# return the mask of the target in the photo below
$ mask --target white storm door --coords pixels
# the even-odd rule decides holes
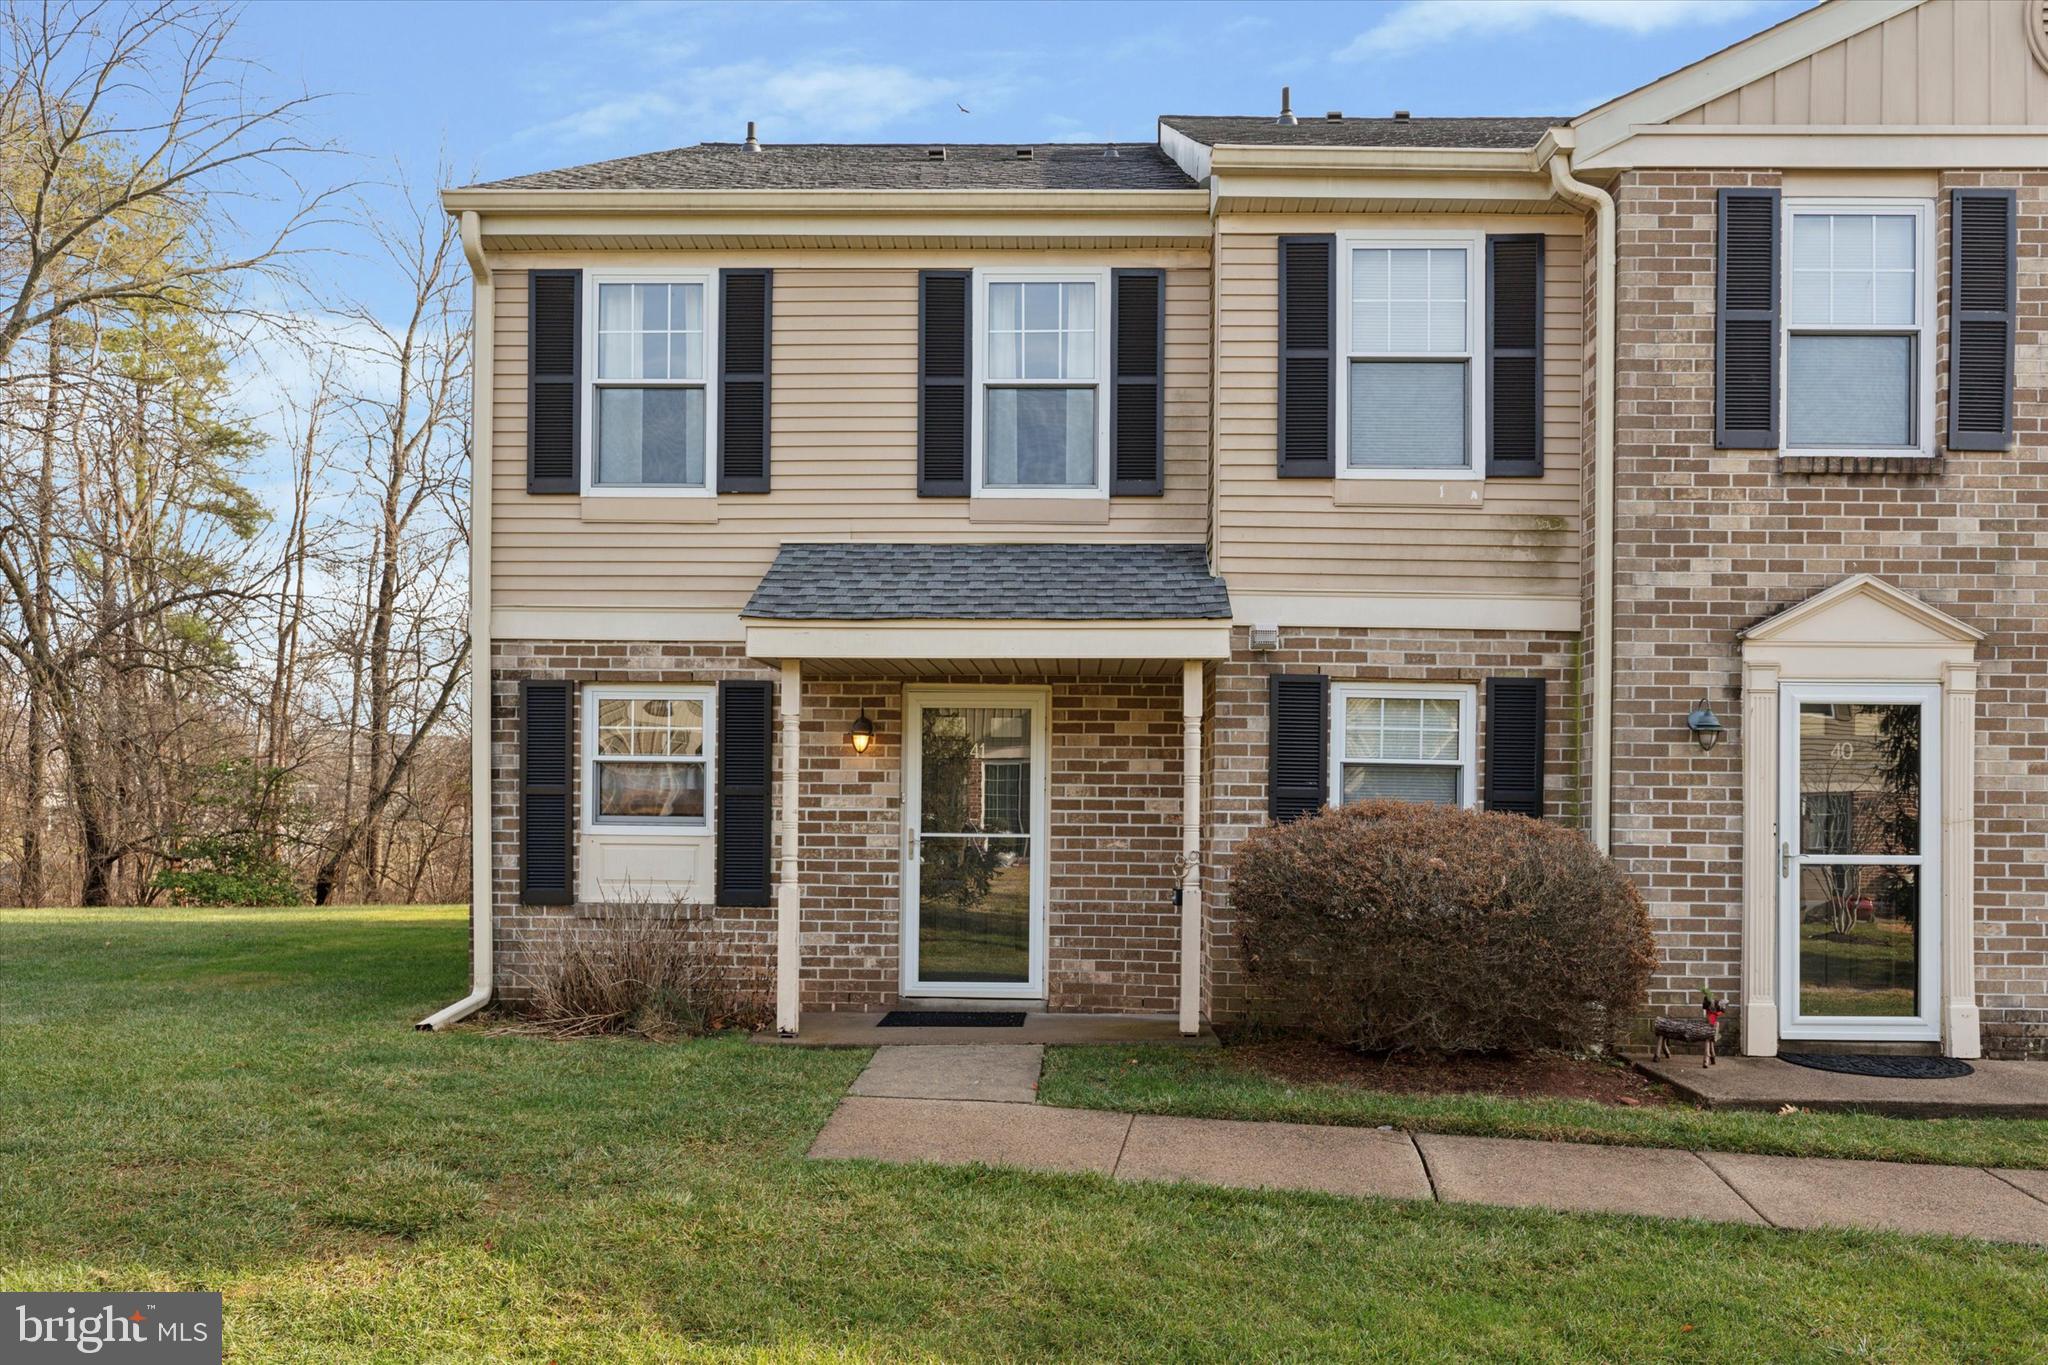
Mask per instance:
[[[1047,816],[1046,778],[1048,691],[1038,688],[982,687],[907,689],[902,992],[908,995],[1036,999],[1044,997]]]
[[[1781,1035],[1789,1040],[1928,1041],[1939,1040],[1940,893],[1939,688],[1929,686],[1786,685],[1781,690],[1780,893]]]

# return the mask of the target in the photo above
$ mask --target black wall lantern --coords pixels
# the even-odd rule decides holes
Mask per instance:
[[[1703,752],[1711,752],[1716,746],[1724,733],[1724,726],[1704,696],[1698,706],[1693,709],[1688,718],[1687,725],[1695,741]]]
[[[849,743],[856,754],[865,754],[874,739],[875,729],[873,723],[866,715],[864,709],[852,726],[848,736]]]

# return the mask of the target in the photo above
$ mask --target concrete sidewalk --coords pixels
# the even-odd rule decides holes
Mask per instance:
[[[2048,1173],[1409,1134],[1377,1129],[1161,1117],[1045,1107],[1033,1103],[1040,1059],[1037,1048],[883,1048],[817,1137],[812,1158],[1002,1165],[1052,1171],[1089,1172],[1132,1181],[1186,1181],[1225,1186],[1710,1220],[1794,1228],[1848,1227],[2048,1245]],[[1008,1053],[992,1063],[967,1051]]]

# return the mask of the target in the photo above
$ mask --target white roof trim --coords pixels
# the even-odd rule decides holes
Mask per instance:
[[[993,660],[1036,660],[1111,661],[1229,659],[1231,652],[1231,621],[1221,619],[1114,621],[921,620],[915,621],[755,621],[746,621],[746,653],[756,658],[900,661]]]
[[[1639,125],[1664,122],[1920,5],[1923,0],[1826,0],[1822,4],[1600,106],[1574,120],[1578,151],[1573,161],[1578,164],[1631,136]]]
[[[1986,638],[1983,632],[1931,606],[1912,595],[1871,574],[1860,574],[1845,580],[1804,601],[1738,632],[1738,638],[1746,645],[1769,643],[1797,630],[1803,625],[1856,597],[1868,597],[1934,633],[1959,644],[1974,645]]]

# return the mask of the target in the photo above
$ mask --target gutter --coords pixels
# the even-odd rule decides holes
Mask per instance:
[[[1553,187],[1561,197],[1594,213],[1596,225],[1596,383],[1594,478],[1594,558],[1592,744],[1590,771],[1591,835],[1596,846],[1605,854],[1611,846],[1612,801],[1615,559],[1615,447],[1616,205],[1607,191],[1573,177],[1570,148],[1560,138],[1546,158]]]
[[[470,601],[472,845],[471,872],[472,987],[468,995],[419,1021],[415,1027],[423,1031],[440,1031],[477,1012],[491,1001],[493,990],[493,891],[490,746],[492,674],[490,569],[494,289],[483,247],[480,216],[472,209],[460,212],[461,241],[472,273],[472,379]]]

